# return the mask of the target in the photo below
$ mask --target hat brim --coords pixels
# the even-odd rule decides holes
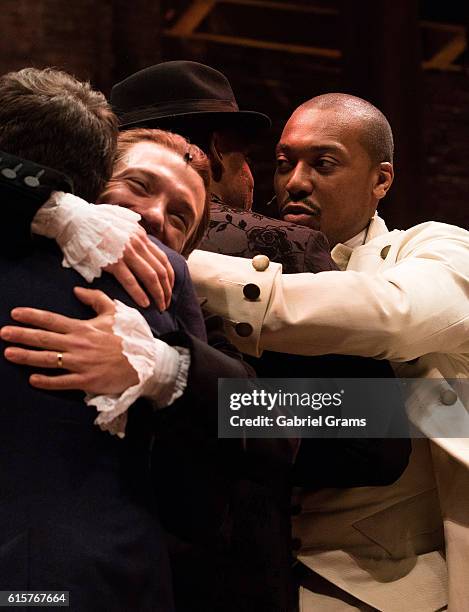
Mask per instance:
[[[272,123],[270,119],[267,115],[254,111],[213,112],[209,111],[193,111],[191,112],[160,116],[156,113],[149,113],[148,117],[129,122],[124,121],[118,126],[121,130],[141,127],[167,129],[171,129],[180,125],[186,125],[193,124],[202,127],[206,126],[213,130],[225,128],[238,129],[254,134],[267,130],[271,127]]]

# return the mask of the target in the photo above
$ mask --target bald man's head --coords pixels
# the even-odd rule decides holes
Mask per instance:
[[[393,163],[394,149],[393,135],[390,124],[383,113],[371,103],[361,98],[352,95],[341,93],[330,93],[315,97],[302,104],[295,112],[302,110],[331,110],[344,122],[355,122],[360,129],[360,138],[362,145],[368,153],[373,163],[388,162]]]
[[[312,99],[297,108],[286,124],[276,149],[277,167],[275,178],[275,188],[280,215],[283,219],[324,231],[332,247],[339,242],[344,242],[357,235],[366,227],[374,214],[379,201],[385,196],[393,180],[393,140],[390,126],[383,114],[371,104],[359,98],[345,94],[326,94]]]

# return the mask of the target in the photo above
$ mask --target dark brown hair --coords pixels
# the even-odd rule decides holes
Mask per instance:
[[[203,212],[201,220],[198,226],[185,245],[182,254],[186,257],[199,245],[208,227],[210,212],[210,169],[208,159],[204,152],[197,146],[189,143],[184,137],[178,134],[157,129],[143,128],[137,128],[124,131],[119,134],[117,150],[116,164],[123,159],[133,145],[143,141],[147,141],[157,144],[174,152],[181,156],[199,175],[203,181],[205,189],[205,200]]]
[[[26,68],[20,71],[8,73],[0,77],[0,148],[10,153],[53,168],[66,174],[73,180],[75,194],[93,203],[112,173],[117,137],[117,120],[103,94],[92,89],[89,83],[81,82],[65,72],[53,69]]]

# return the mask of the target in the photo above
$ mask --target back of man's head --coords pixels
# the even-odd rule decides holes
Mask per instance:
[[[0,149],[10,153],[53,168],[68,175],[73,181],[75,193],[89,201],[94,201],[111,175],[117,140],[117,120],[102,93],[93,90],[88,83],[80,82],[67,73],[53,69],[26,68],[20,71],[8,73],[0,77]]]

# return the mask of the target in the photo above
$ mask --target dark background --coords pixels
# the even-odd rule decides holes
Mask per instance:
[[[346,91],[366,98],[379,106],[392,122],[396,143],[396,181],[380,212],[391,227],[407,227],[430,218],[468,227],[469,161],[469,61],[466,47],[468,18],[467,2],[418,0],[161,0],[1,0],[0,73],[30,65],[61,67],[108,93],[112,84],[134,71],[162,60],[189,59],[204,62],[226,73],[232,84],[241,108],[267,112],[273,118],[273,131],[255,146],[253,158],[256,181],[256,205],[261,210],[272,195],[273,147],[286,120],[298,103],[327,91]]]

